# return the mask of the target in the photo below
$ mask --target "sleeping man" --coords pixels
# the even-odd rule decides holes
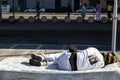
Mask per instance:
[[[36,66],[45,66],[49,65],[54,64],[58,65],[58,69],[62,70],[73,71],[77,71],[89,69],[101,68],[105,66],[104,57],[96,48],[92,47],[90,47],[84,50],[81,50],[79,53],[76,47],[72,45],[71,44],[68,48],[68,51],[64,51],[60,53],[52,54],[40,54],[42,55],[33,54],[31,55],[31,59],[29,61],[30,64]]]

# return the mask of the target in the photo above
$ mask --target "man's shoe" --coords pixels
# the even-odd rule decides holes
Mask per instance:
[[[40,62],[43,61],[47,60],[46,59],[44,55],[42,54],[39,55],[35,54],[31,54],[31,58],[36,60]]]
[[[41,66],[40,62],[39,61],[34,59],[30,59],[29,61],[29,65],[30,64],[34,66]]]
[[[46,61],[40,62],[39,61],[34,59],[30,59],[29,61],[29,65],[30,64],[34,66],[47,66],[47,62]]]

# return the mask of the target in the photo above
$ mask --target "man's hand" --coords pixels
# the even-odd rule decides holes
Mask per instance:
[[[99,61],[98,57],[95,55],[92,55],[88,56],[90,64],[93,65],[95,63]]]

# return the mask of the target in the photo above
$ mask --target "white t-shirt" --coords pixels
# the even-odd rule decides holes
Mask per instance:
[[[96,68],[100,68],[104,66],[104,60],[102,54],[95,48],[91,47],[89,48],[88,48],[82,51],[77,53],[77,69],[80,70],[91,69]],[[98,58],[100,60],[92,65],[90,64],[88,56],[90,55],[96,55]]]

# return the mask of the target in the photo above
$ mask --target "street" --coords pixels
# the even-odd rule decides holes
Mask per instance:
[[[44,13],[40,15],[43,16],[47,16],[48,19],[51,19],[53,15],[58,17],[58,19],[62,19],[60,23],[59,21],[55,23],[50,22],[50,21],[45,23],[39,22],[41,21],[31,23],[27,22],[22,23],[16,22],[12,23],[5,21],[7,22],[4,22],[0,23],[0,48],[15,49],[58,49],[62,50],[67,48],[66,47],[70,44],[73,44],[77,46],[79,50],[84,49],[88,47],[95,47],[102,51],[111,51],[112,29],[112,22],[108,23],[96,23],[98,22],[90,23],[86,22],[78,23],[74,21],[73,21],[69,23],[65,23],[63,20],[66,15],[65,13],[59,14],[52,13],[50,14]],[[117,46],[116,50],[119,51],[120,49],[120,29],[119,27],[120,23],[118,22],[117,41]],[[24,18],[28,18],[29,16],[33,16],[36,14],[32,13],[30,14],[28,13],[16,13],[15,16],[16,20],[19,16],[24,16]],[[81,15],[77,14],[72,14],[71,17],[72,21],[73,20],[77,19],[75,18]],[[3,14],[3,18],[5,19],[12,15],[13,14]],[[89,16],[93,16],[96,14],[89,14],[86,16],[86,20],[87,20]],[[102,16],[106,16],[106,14],[102,14]]]
[[[59,50],[64,49],[66,49],[67,45],[72,44],[76,45],[80,50],[83,49],[87,48],[88,47],[95,47],[102,51],[110,51],[111,49],[111,35],[112,33],[108,31],[109,32],[105,31],[53,31],[45,30],[47,31],[43,30],[44,31],[40,30],[42,31],[27,31],[19,32],[19,33],[14,31],[10,32],[9,31],[7,35],[7,31],[6,33],[5,31],[6,34],[4,36],[3,33],[0,37],[0,48],[17,49],[61,49]],[[117,51],[120,50],[120,33],[118,33],[117,36]],[[18,33],[16,34],[12,34],[8,35],[9,33]]]

